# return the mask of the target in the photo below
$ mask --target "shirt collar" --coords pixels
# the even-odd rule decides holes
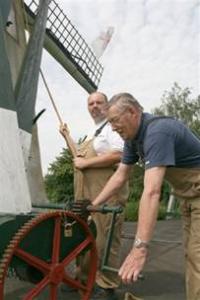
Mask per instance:
[[[100,122],[99,123],[95,123],[95,129],[97,129],[101,127],[106,121],[106,119],[105,119]]]
[[[134,140],[138,142],[139,141],[142,139],[146,126],[147,123],[149,119],[150,119],[154,116],[148,113],[142,113],[141,119],[138,131],[134,139]]]

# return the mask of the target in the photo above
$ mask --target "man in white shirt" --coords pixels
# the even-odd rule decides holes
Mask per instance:
[[[78,147],[78,154],[74,161],[75,171],[75,180],[74,184],[75,200],[86,199],[95,199],[104,187],[106,183],[116,170],[116,164],[120,163],[124,142],[117,133],[112,131],[110,124],[106,120],[106,112],[104,108],[107,102],[107,96],[99,92],[93,92],[88,98],[88,110],[95,123],[95,128],[89,133],[87,137]],[[115,290],[119,285],[120,282],[117,274],[113,272],[98,270],[96,278],[97,287],[94,291],[91,299],[117,300]],[[93,216],[97,229],[97,236],[96,240],[99,259],[101,260],[104,252],[106,239],[111,221],[111,215],[97,213]],[[119,257],[118,253],[120,248],[120,237],[123,220],[123,214],[117,217],[109,259],[109,266],[115,268],[119,268]],[[127,182],[119,192],[109,199],[109,205],[124,205],[128,197],[128,185]],[[64,128],[61,128],[61,132],[64,137]],[[87,266],[82,266],[82,269],[87,269]]]

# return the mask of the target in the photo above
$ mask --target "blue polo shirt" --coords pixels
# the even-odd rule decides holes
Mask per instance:
[[[147,113],[142,113],[141,123],[138,132],[135,138],[130,140],[125,140],[122,163],[127,164],[133,164],[141,160],[143,163],[146,169],[154,167],[162,166],[182,168],[200,168],[200,139],[196,136],[181,122],[169,117],[160,118]]]

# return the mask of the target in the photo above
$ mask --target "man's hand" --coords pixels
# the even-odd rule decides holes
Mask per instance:
[[[60,124],[59,130],[63,137],[66,137],[64,136],[69,135],[69,127],[68,129],[67,124]]]
[[[133,281],[137,281],[139,275],[143,268],[147,258],[148,249],[144,247],[140,248],[133,248],[129,254],[126,258],[119,271],[119,275],[125,284],[130,283]]]
[[[74,166],[78,169],[82,170],[86,168],[87,167],[88,167],[87,161],[88,160],[82,157],[76,157],[75,159],[74,157],[73,163],[74,161]]]
[[[87,206],[91,206],[91,201],[88,199],[83,199],[81,200],[77,200],[72,204],[71,211],[76,214],[80,216],[82,219],[87,220],[90,213],[87,208],[89,207]]]

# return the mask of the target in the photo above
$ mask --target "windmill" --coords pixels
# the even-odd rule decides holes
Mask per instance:
[[[13,1],[1,1],[0,6],[2,18],[1,47],[1,80],[4,88],[0,93],[0,105],[1,123],[2,132],[0,133],[3,144],[0,151],[0,159],[2,167],[0,172],[2,197],[0,195],[0,211],[14,213],[17,211],[25,212],[29,211],[32,203],[42,203],[46,201],[46,197],[44,191],[41,168],[39,147],[37,135],[37,124],[33,126],[33,120],[35,116],[35,105],[42,50],[43,46],[56,60],[86,91],[90,93],[96,90],[100,81],[103,72],[103,68],[98,61],[93,52],[60,7],[54,0],[50,1],[28,0],[24,1],[18,0]],[[28,45],[26,45],[25,30],[29,31],[30,37]],[[11,178],[15,178],[14,182]]]
[[[42,206],[39,212],[32,209],[32,204],[44,203],[46,199],[43,186],[36,124],[35,106],[42,51],[43,46],[84,89],[90,93],[97,89],[103,70],[92,51],[64,13],[54,0],[25,0],[10,0],[4,1],[0,0],[0,80],[1,84],[0,95],[0,200],[0,299],[5,299],[5,289],[7,276],[9,271],[19,278],[34,284],[23,297],[23,299],[34,299],[48,286],[51,300],[56,300],[59,284],[64,283],[81,290],[83,300],[89,300],[96,276],[97,262],[97,254],[95,242],[95,229],[94,222],[89,224],[77,214],[66,210],[66,207],[56,207],[56,211],[41,212]],[[68,264],[84,251],[90,252],[91,266],[86,284],[84,285],[65,271]],[[30,36],[28,45],[26,45],[25,29],[29,30]],[[51,205],[47,203],[47,208],[52,209]]]

